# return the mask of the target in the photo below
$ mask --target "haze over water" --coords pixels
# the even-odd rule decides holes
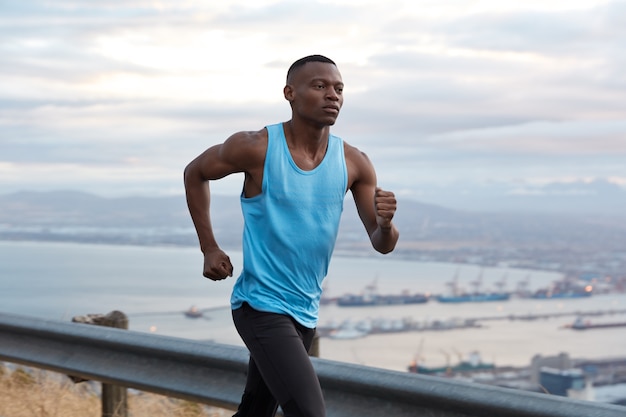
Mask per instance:
[[[116,246],[30,242],[0,242],[0,312],[57,320],[69,321],[73,316],[121,310],[130,316],[130,330],[172,336],[242,345],[232,323],[228,302],[232,285],[241,268],[241,253],[229,252],[235,268],[234,277],[223,282],[213,282],[201,276],[202,254],[194,248]],[[319,326],[347,320],[356,321],[371,318],[403,319],[408,318],[421,322],[447,319],[572,312],[570,316],[530,321],[495,320],[482,322],[483,328],[372,335],[363,338],[344,340],[321,338],[320,347],[323,358],[403,371],[417,354],[426,365],[436,366],[455,361],[473,351],[479,351],[483,360],[502,365],[526,366],[534,355],[555,355],[565,351],[575,358],[597,358],[622,356],[626,350],[626,328],[575,331],[561,328],[573,321],[577,311],[626,310],[626,294],[595,295],[587,299],[555,300],[512,299],[505,302],[442,304],[432,300],[425,304],[363,308],[349,308],[330,305],[321,307]],[[375,282],[380,293],[397,293],[401,291],[440,293],[446,290],[446,284],[458,273],[459,283],[469,289],[472,281],[482,274],[484,289],[494,289],[494,283],[506,277],[507,289],[513,290],[520,281],[529,278],[530,289],[543,287],[560,278],[558,273],[437,263],[423,263],[404,260],[393,256],[369,255],[365,257],[334,256],[325,287],[327,296],[339,296],[347,292],[358,293],[367,285]],[[216,308],[199,319],[187,319],[182,313],[193,305],[201,309]],[[593,320],[626,321],[624,314],[593,318]]]

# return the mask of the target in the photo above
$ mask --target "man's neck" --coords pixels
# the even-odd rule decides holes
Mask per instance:
[[[291,120],[284,123],[283,126],[288,146],[294,160],[299,161],[304,165],[308,165],[317,166],[323,159],[327,149],[330,126],[317,127],[304,124],[295,123]]]
[[[321,126],[299,122],[292,119],[284,123],[284,129],[289,143],[297,147],[303,146],[307,147],[318,144],[324,144],[327,142],[330,131],[330,126]]]

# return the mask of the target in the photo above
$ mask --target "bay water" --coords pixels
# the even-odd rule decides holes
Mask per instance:
[[[129,316],[130,330],[198,340],[206,340],[242,346],[233,325],[228,304],[231,289],[242,264],[241,252],[229,252],[235,268],[234,277],[215,283],[201,276],[202,256],[197,248],[175,247],[121,246],[90,244],[0,241],[0,312],[68,322],[75,316],[106,313],[118,309]],[[320,357],[401,371],[417,356],[426,366],[437,366],[455,361],[471,352],[478,351],[484,360],[499,365],[525,366],[536,355],[554,355],[564,352],[575,358],[604,358],[626,356],[626,327],[576,331],[566,328],[575,318],[577,312],[626,309],[626,294],[594,295],[590,298],[561,300],[512,299],[501,302],[443,304],[432,300],[424,304],[371,307],[342,307],[324,304],[320,311],[320,327],[329,323],[373,319],[409,319],[426,323],[441,320],[493,317],[500,319],[481,322],[481,328],[432,331],[418,331],[371,335],[355,339],[333,339],[324,337],[320,341]],[[446,292],[447,284],[457,274],[459,283],[467,288],[479,275],[486,290],[505,278],[509,291],[525,280],[531,290],[544,287],[563,277],[559,273],[508,268],[410,261],[393,254],[383,256],[372,252],[362,257],[338,254],[333,258],[325,286],[325,294],[330,297],[361,292],[366,285],[375,285],[381,293],[398,293],[404,291],[436,294]],[[508,320],[509,316],[568,313],[568,315],[538,320]],[[190,319],[183,314],[192,306],[207,311],[202,318]],[[613,314],[612,321],[626,321],[624,314]]]

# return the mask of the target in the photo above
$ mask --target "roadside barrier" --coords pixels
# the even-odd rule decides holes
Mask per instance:
[[[22,316],[0,313],[0,360],[44,369],[78,377],[188,400],[233,410],[238,405],[245,382],[248,354],[244,348],[216,343],[202,342],[105,327],[38,319]],[[377,417],[381,416],[408,417],[424,416],[435,417],[622,417],[626,414],[626,407],[571,399],[561,397],[381,369],[312,358],[324,392],[328,417]]]

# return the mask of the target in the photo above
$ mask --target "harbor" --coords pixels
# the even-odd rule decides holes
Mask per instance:
[[[572,323],[560,326],[562,328],[570,328],[576,330],[582,330],[596,328],[609,328],[626,327],[626,309],[607,309],[603,310],[559,312],[518,314],[483,316],[460,318],[436,319],[432,320],[424,319],[416,319],[411,317],[391,318],[374,318],[368,317],[356,320],[350,318],[340,322],[330,321],[318,327],[318,334],[322,337],[326,337],[338,339],[355,338],[360,338],[375,334],[384,334],[404,332],[420,332],[471,329],[480,329],[486,326],[486,322],[497,321],[530,321],[547,320],[568,317],[573,317]],[[617,315],[623,315],[623,321],[598,323],[593,324],[583,319],[590,317],[612,317]],[[555,325],[555,330],[559,328]]]
[[[379,294],[398,295],[409,289],[408,294],[430,294],[428,302],[409,304],[389,304],[346,307],[334,302],[322,304],[320,308],[319,329],[325,329],[347,323],[369,322],[373,327],[366,333],[361,329],[332,338],[327,335],[319,339],[320,357],[325,359],[405,372],[418,353],[422,365],[431,370],[459,363],[458,351],[466,358],[472,352],[479,352],[483,362],[498,369],[497,381],[505,378],[505,369],[524,369],[534,356],[551,357],[565,353],[576,360],[597,361],[622,357],[626,351],[624,328],[617,327],[580,330],[566,327],[573,324],[580,313],[591,323],[625,321],[626,293],[600,279],[593,283],[592,295],[580,298],[531,298],[517,295],[518,286],[532,293],[564,278],[560,273],[439,263],[339,257],[334,259],[326,284],[325,295],[331,300],[346,294],[358,294],[377,277],[376,290]],[[4,311],[50,319],[70,320],[72,316],[121,310],[129,315],[129,330],[243,346],[234,327],[228,302],[233,280],[216,283],[200,278],[198,271],[198,252],[191,249],[101,246],[35,243],[11,244],[3,245],[4,265],[22,271],[20,280],[7,280],[2,297]],[[447,284],[459,269],[459,287],[467,287],[482,272],[484,290],[497,289],[496,283],[507,275],[511,296],[505,301],[446,303],[438,302],[432,295],[448,293]],[[493,378],[482,372],[471,375],[474,380]],[[240,254],[234,252],[231,257],[237,266],[241,264]],[[32,295],[32,287],[39,288],[42,296]],[[33,256],[43,262],[31,262]],[[375,332],[373,323],[381,328]],[[402,328],[408,324],[416,328]]]
[[[516,289],[511,291],[506,289],[506,275],[500,280],[493,283],[495,290],[483,290],[483,273],[482,269],[476,280],[471,281],[472,290],[468,291],[459,284],[459,275],[458,269],[452,280],[445,284],[449,289],[446,293],[435,294],[415,292],[405,289],[398,293],[391,294],[389,293],[381,294],[378,289],[377,278],[371,283],[365,286],[360,293],[347,293],[337,297],[322,296],[321,304],[336,304],[343,307],[368,307],[390,305],[420,304],[433,300],[443,303],[468,303],[508,301],[511,297],[537,299],[566,299],[592,297],[596,283],[600,289],[598,293],[623,292],[623,278],[613,283],[602,282],[597,277],[587,280],[574,277],[565,277],[555,281],[548,285],[534,290],[529,289],[529,276],[517,283]]]
[[[340,311],[344,306],[355,312],[358,307],[367,308],[369,315],[349,314],[343,319],[337,314],[329,321],[322,323],[318,326],[318,336],[333,339],[359,339],[374,335],[413,332],[438,332],[458,330],[475,330],[479,333],[493,321],[515,322],[524,321],[531,322],[567,319],[567,323],[554,325],[554,330],[563,329],[586,330],[596,328],[617,328],[626,326],[626,308],[603,307],[598,309],[585,309],[586,304],[579,304],[580,308],[563,310],[561,302],[591,299],[594,293],[594,287],[598,288],[596,298],[612,294],[624,294],[621,280],[604,280],[593,277],[585,279],[578,277],[567,276],[535,288],[530,288],[529,275],[518,282],[514,290],[507,290],[506,275],[491,283],[495,290],[484,290],[483,273],[481,268],[476,278],[468,283],[472,290],[465,290],[460,283],[458,268],[451,280],[445,283],[446,292],[440,294],[418,293],[405,290],[395,293],[380,293],[377,277],[359,293],[347,293],[336,298],[323,297],[323,306],[333,305]],[[374,313],[383,307],[398,306],[408,306],[413,304],[424,305],[421,310],[412,310],[419,315],[406,315],[407,310],[403,309],[400,316],[378,316]],[[495,314],[477,315],[483,308],[466,310],[472,314],[457,315],[460,305],[493,305],[497,306]],[[514,311],[507,314],[504,306],[514,302],[529,306],[533,303],[534,311],[524,312]],[[431,310],[425,308],[434,304],[451,307],[445,310],[450,316],[433,318]],[[621,319],[591,323],[590,318],[610,318],[621,315]],[[543,310],[540,305],[545,302],[557,302],[556,308]]]

